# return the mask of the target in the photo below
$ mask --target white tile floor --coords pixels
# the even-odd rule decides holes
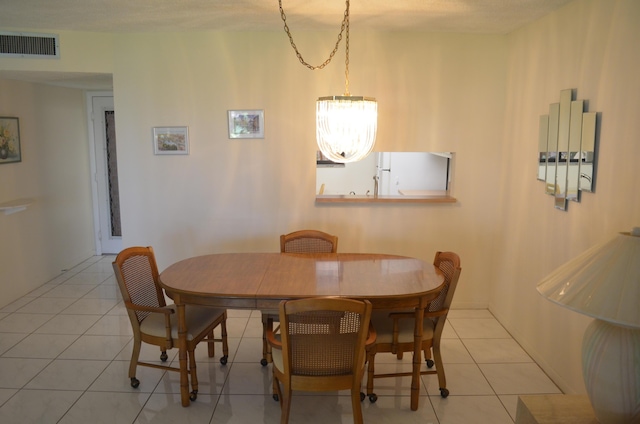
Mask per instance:
[[[219,364],[219,355],[208,359],[204,345],[196,350],[199,384],[199,399],[186,409],[180,405],[179,374],[146,367],[138,367],[139,389],[130,388],[127,373],[131,350],[132,332],[111,267],[112,256],[92,258],[0,310],[0,423],[72,423],[76,424],[97,423],[278,423],[280,418],[279,404],[272,399],[270,369],[259,364],[261,353],[261,326],[259,312],[230,310],[228,322],[230,357],[226,367]],[[443,353],[450,397],[440,398],[436,376],[423,376],[419,411],[409,409],[410,377],[376,380],[377,403],[363,402],[364,422],[369,423],[473,424],[513,424],[518,394],[560,393],[558,389],[487,310],[454,310],[450,312],[443,342]],[[290,423],[352,423],[350,399],[345,391],[323,394],[295,394]],[[389,354],[379,354],[375,365],[380,372],[410,366],[411,354],[399,362]],[[159,362],[159,350],[143,345],[142,358]],[[171,361],[176,361],[177,349],[169,352]]]

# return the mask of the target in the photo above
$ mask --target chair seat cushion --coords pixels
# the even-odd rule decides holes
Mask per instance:
[[[187,336],[187,340],[192,340],[199,335],[214,321],[218,319],[221,315],[225,313],[224,309],[193,305],[185,305],[185,311],[186,323],[188,332]],[[150,335],[160,337],[165,337],[166,333],[165,326],[165,318],[163,314],[156,313],[152,313],[144,319],[140,325],[141,332]],[[171,323],[171,335],[174,340],[178,340],[178,319],[176,306],[172,304],[165,307],[171,309],[175,312],[170,315]]]
[[[376,343],[381,344],[391,344],[393,340],[393,319],[389,317],[389,313],[399,311],[379,310],[373,310],[371,317],[371,321],[376,331],[377,336]],[[414,319],[406,318],[399,319],[399,328],[398,343],[411,343],[414,339]],[[434,330],[434,321],[426,317],[423,321],[423,340],[433,339]]]
[[[276,348],[272,349],[272,365],[278,370],[282,373],[284,372],[283,358],[281,349],[274,349]]]

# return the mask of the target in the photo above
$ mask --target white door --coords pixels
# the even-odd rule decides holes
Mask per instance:
[[[122,249],[117,168],[115,134],[115,118],[113,97],[111,93],[88,93],[89,117],[89,125],[92,130],[92,170],[95,176],[93,186],[94,208],[94,222],[96,242],[96,254],[119,253]]]

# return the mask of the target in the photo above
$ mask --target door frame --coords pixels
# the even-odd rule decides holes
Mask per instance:
[[[88,136],[90,159],[90,174],[92,197],[93,212],[94,234],[95,249],[96,255],[103,255],[102,243],[100,237],[101,231],[100,212],[101,208],[98,191],[97,162],[95,131],[95,125],[93,117],[93,99],[96,97],[113,97],[113,91],[86,91],[86,99],[88,130]]]

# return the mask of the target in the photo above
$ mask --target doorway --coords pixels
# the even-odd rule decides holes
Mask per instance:
[[[88,92],[87,96],[90,136],[91,170],[94,177],[92,186],[94,210],[94,228],[96,244],[96,254],[118,254],[122,249],[122,234],[121,227],[117,159],[114,104],[112,92]]]

